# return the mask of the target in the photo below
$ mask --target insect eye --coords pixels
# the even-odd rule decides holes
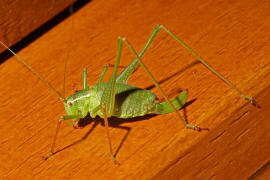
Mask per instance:
[[[68,106],[71,107],[72,105],[71,101],[70,103],[69,101]]]

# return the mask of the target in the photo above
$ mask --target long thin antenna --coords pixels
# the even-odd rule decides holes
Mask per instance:
[[[14,55],[17,59],[19,61],[23,64],[33,73],[48,87],[49,87],[50,90],[55,93],[55,94],[60,100],[64,102],[65,100],[66,99],[62,97],[52,86],[33,69],[32,70],[31,66],[26,63],[23,58],[18,55],[13,51],[5,44],[1,41],[0,42],[1,44]]]
[[[66,71],[67,63],[69,58],[71,47],[73,34],[72,31],[71,31],[69,42],[68,46],[67,51],[65,62],[64,69],[63,87],[63,89],[62,96],[65,97],[66,83]],[[71,30],[74,30],[73,29],[74,24],[72,14],[73,16],[73,5],[72,3],[69,7],[69,11],[71,18]]]

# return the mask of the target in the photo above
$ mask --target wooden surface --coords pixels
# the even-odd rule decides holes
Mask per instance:
[[[0,14],[0,34],[1,40],[6,42],[10,46],[14,44],[22,39],[30,33],[35,30],[47,21],[51,19],[60,12],[73,2],[76,0],[45,0],[47,1],[41,0],[34,0],[36,1],[28,0],[21,0],[19,1],[1,1],[0,4],[1,9]],[[2,47],[0,47],[0,53],[6,50]]]
[[[270,176],[270,164],[269,162],[267,163],[253,174],[248,180],[268,180]]]
[[[164,32],[160,32],[143,59],[170,98],[174,97],[181,89],[188,89],[190,103],[185,109],[180,111],[190,123],[210,128],[210,131],[197,132],[185,129],[174,113],[131,120],[112,119],[110,129],[114,150],[121,165],[116,167],[110,160],[105,129],[101,120],[91,121],[87,120],[83,129],[75,130],[67,123],[63,123],[56,148],[61,151],[45,162],[41,157],[48,154],[58,118],[65,113],[63,106],[51,91],[20,63],[13,58],[0,65],[0,114],[1,118],[0,133],[0,176],[9,179],[116,179],[245,179],[270,160],[270,108],[270,91],[269,22],[270,1],[208,1],[116,1],[94,0],[78,11],[71,17],[55,27],[17,54],[23,58],[60,92],[62,88],[64,59],[69,45],[71,46],[67,75],[67,94],[72,94],[75,85],[79,90],[82,86],[82,69],[88,68],[88,84],[95,84],[104,64],[114,63],[116,53],[117,37],[121,35],[127,37],[138,52],[143,47],[156,24],[163,24],[183,40],[228,79],[249,95],[254,97],[263,108],[257,109],[249,104],[199,63]],[[129,83],[144,88],[153,87],[152,83],[141,68],[132,76]],[[120,64],[126,66],[133,58],[128,49],[124,47]],[[156,88],[150,89],[161,97]],[[68,42],[71,33],[73,36],[72,43]],[[72,18],[75,27],[71,30]],[[105,76],[108,80],[111,71]]]

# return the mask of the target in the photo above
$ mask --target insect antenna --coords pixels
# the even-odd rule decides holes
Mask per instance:
[[[72,14],[73,16],[73,5],[72,3],[69,7],[69,13],[71,17],[71,32],[68,46],[67,51],[66,57],[65,59],[64,70],[63,85],[63,89],[62,96],[65,97],[66,83],[66,71],[67,63],[69,58],[71,47],[72,41],[72,37],[73,33],[72,32],[74,24]]]
[[[63,102],[65,101],[65,98],[60,95],[47,81],[32,68],[31,67],[30,65],[25,62],[23,58],[18,55],[13,51],[5,44],[1,41],[0,40],[0,44],[3,46],[13,54],[17,59],[19,61],[23,64],[33,73],[49,88],[59,99],[60,100]]]

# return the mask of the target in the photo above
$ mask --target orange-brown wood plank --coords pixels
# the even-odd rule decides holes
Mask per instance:
[[[221,1],[161,1],[118,1],[94,0],[18,53],[54,87],[62,93],[64,61],[66,57],[68,46],[71,46],[67,71],[67,94],[72,94],[75,85],[79,90],[82,86],[82,69],[88,68],[88,84],[96,84],[104,64],[114,64],[116,53],[117,39],[119,35],[126,37],[134,46],[137,51],[141,50],[156,24],[163,24],[188,44],[222,74],[250,96],[254,96],[262,108],[258,109],[249,104],[234,91],[217,78],[165,33],[161,31],[143,58],[144,61],[171,99],[182,89],[188,89],[190,104],[181,112],[190,123],[210,128],[210,131],[197,132],[185,129],[174,113],[131,120],[112,119],[110,131],[114,150],[121,165],[117,166],[111,162],[105,129],[102,120],[88,121],[83,129],[75,130],[67,123],[63,123],[57,142],[58,153],[45,162],[41,157],[49,152],[57,121],[60,116],[65,114],[62,104],[53,93],[18,61],[13,58],[0,65],[0,114],[1,118],[0,133],[0,176],[9,179],[21,178],[54,179],[159,179],[245,179],[270,160],[270,91],[269,87],[270,79],[269,12],[270,4],[266,1]],[[129,83],[143,88],[147,88],[154,85],[141,68],[131,76]],[[134,58],[124,46],[120,64],[126,67]],[[150,89],[162,99],[156,88]],[[71,33],[73,35],[72,42],[68,41]],[[111,68],[105,78],[109,79]],[[74,28],[70,29],[73,20]]]
[[[249,179],[250,180],[268,180],[270,176],[270,169],[269,162],[267,163],[262,167],[256,171],[257,172],[253,174]]]
[[[45,0],[47,1],[41,0],[34,0],[36,1],[28,0],[20,0],[18,1],[1,1],[0,4],[1,9],[0,14],[0,34],[1,40],[5,42],[10,46],[14,44],[36,29],[44,23],[56,15],[73,2],[76,0]],[[3,52],[4,48],[0,46],[0,53]]]

